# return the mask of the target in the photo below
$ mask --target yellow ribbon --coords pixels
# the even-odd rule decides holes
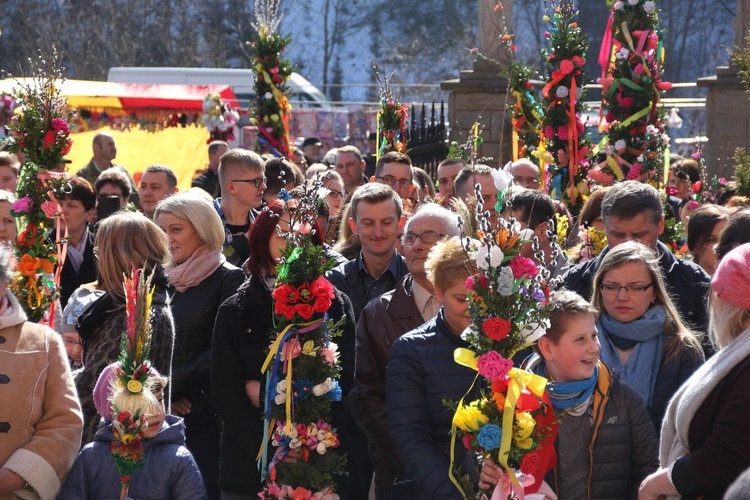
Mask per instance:
[[[547,379],[533,373],[516,368],[512,368],[508,373],[509,379],[503,414],[502,431],[502,438],[497,458],[499,463],[504,467],[514,484],[520,486],[515,474],[508,464],[508,456],[513,436],[513,422],[517,402],[523,390],[527,389],[537,397],[542,398],[547,384]],[[478,358],[474,352],[465,348],[459,348],[454,351],[454,361],[461,365],[478,371]],[[459,406],[463,404],[464,395]]]
[[[519,137],[518,132],[514,129],[512,132],[512,160],[514,161],[518,160],[519,148]]]
[[[607,156],[607,164],[610,168],[617,179],[619,181],[623,179],[624,175],[616,159],[611,156]]]

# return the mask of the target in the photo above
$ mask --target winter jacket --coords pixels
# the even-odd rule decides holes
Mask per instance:
[[[264,382],[266,376],[260,372],[269,347],[275,336],[271,291],[263,279],[252,276],[219,309],[214,327],[211,381],[215,408],[223,424],[221,443],[221,459],[219,467],[220,488],[224,491],[255,496],[261,487],[260,473],[257,468],[255,458],[262,443],[263,429],[262,409],[253,407],[245,391],[245,381],[254,380]],[[336,296],[328,312],[329,317],[335,322],[345,315],[346,319],[343,336],[335,339],[341,353],[342,373],[340,384],[345,397],[352,385],[354,364],[354,332],[355,328],[350,302],[336,289]],[[340,436],[342,444],[346,443],[344,437]]]
[[[58,334],[46,327],[25,321],[25,315],[14,297],[8,291],[10,306],[0,317],[0,423],[0,466],[16,473],[32,486],[19,494],[26,498],[39,498],[46,500],[53,499],[74,461],[79,448],[82,424],[81,411],[64,347]],[[0,500],[16,499],[16,494],[0,493]]]
[[[118,359],[121,336],[126,330],[127,315],[123,304],[115,303],[110,294],[106,293],[85,310],[78,320],[76,326],[83,341],[83,354],[84,368],[76,373],[75,381],[84,416],[83,444],[90,442],[94,439],[99,422],[99,418],[93,400],[93,390],[100,374],[105,367]],[[172,361],[174,341],[174,326],[168,298],[166,276],[161,268],[157,268],[157,272],[152,282],[155,287],[151,310],[152,340],[149,358],[156,369],[164,376],[171,376]],[[165,404],[168,409],[171,402],[168,392],[165,396]]]
[[[454,352],[456,348],[469,346],[466,342],[452,332],[445,321],[441,310],[437,317],[398,339],[391,348],[388,360],[386,382],[387,417],[391,435],[407,478],[413,480],[426,498],[446,500],[463,498],[449,477],[451,446],[451,428],[453,413],[442,401],[447,400],[456,403],[469,391],[477,372],[454,362]],[[455,449],[457,464],[462,465],[467,454],[463,446],[457,441]]]
[[[361,251],[357,258],[339,265],[326,273],[326,278],[337,288],[347,295],[352,304],[356,320],[358,321],[362,311],[369,301],[367,292],[365,289],[364,273],[360,271],[360,265],[362,257]],[[403,257],[397,254],[398,258],[396,264],[397,273],[394,277],[394,283],[398,283],[409,272]]]
[[[356,422],[368,438],[369,450],[375,470],[375,480],[377,484],[391,484],[399,477],[401,466],[388,426],[385,387],[386,367],[391,346],[398,338],[422,325],[424,321],[413,297],[412,278],[410,274],[401,280],[395,290],[386,293],[370,301],[364,309],[357,324],[356,360],[355,379],[349,403],[352,414]]]
[[[185,446],[185,429],[182,419],[168,414],[158,436],[143,441],[144,457],[146,462],[143,468],[132,475],[128,497],[141,500],[202,500],[207,498],[201,475],[191,453]],[[111,444],[114,440],[111,423],[101,425],[95,436],[94,442],[87,444],[80,452],[63,486],[58,499],[63,500],[118,500],[120,492],[120,475],[111,454]]]
[[[619,374],[611,372],[603,362],[598,361],[599,373],[589,414],[593,422],[593,431],[589,451],[590,471],[588,477],[587,498],[597,500],[637,498],[639,486],[645,477],[658,469],[658,440],[643,398],[635,392],[633,388],[619,378]],[[545,479],[555,492],[559,491],[557,468],[548,473]],[[542,360],[536,353],[527,362],[526,368],[531,369]],[[556,448],[565,445],[559,441],[559,436]],[[560,425],[566,425],[563,418]]]
[[[660,266],[667,280],[669,290],[675,301],[675,305],[681,316],[689,325],[704,334],[707,332],[707,313],[706,302],[710,278],[700,267],[691,262],[675,257],[664,243],[657,242],[657,250]],[[592,294],[592,282],[602,260],[610,248],[606,246],[599,256],[594,259],[583,262],[569,269],[563,277],[563,287],[575,292],[590,301]],[[703,339],[704,351],[708,353],[713,352],[708,346],[707,339]]]
[[[667,352],[665,346],[652,398],[652,404],[649,410],[655,428],[659,434],[668,403],[672,397],[686,380],[704,363],[703,352],[697,352],[690,348],[685,348],[678,354],[669,359],[671,353]]]
[[[191,414],[204,413],[213,413],[213,407],[210,395],[211,345],[215,319],[220,305],[237,291],[244,280],[244,274],[242,270],[226,262],[196,286],[190,288],[181,293],[174,290],[172,297],[171,308],[175,325],[175,341],[171,387],[173,401],[186,397],[191,403]]]

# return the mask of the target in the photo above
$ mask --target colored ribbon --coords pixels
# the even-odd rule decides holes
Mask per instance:
[[[509,378],[502,418],[502,435],[499,452],[497,456],[498,461],[508,473],[514,485],[519,486],[515,473],[508,464],[508,456],[513,436],[513,424],[517,402],[523,390],[527,389],[533,394],[541,399],[546,389],[547,379],[536,374],[515,368],[512,368],[508,373]],[[474,352],[465,348],[457,348],[454,352],[454,362],[474,370],[478,370],[478,358]],[[459,402],[459,408],[463,403],[463,401],[471,390]]]
[[[614,8],[612,8],[606,24],[605,31],[602,40],[598,61],[602,71],[602,78],[605,78],[607,73],[612,50],[612,29]]]

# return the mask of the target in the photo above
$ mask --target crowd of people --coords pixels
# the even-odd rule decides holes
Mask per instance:
[[[750,485],[750,440],[741,430],[750,413],[750,201],[727,188],[721,199],[695,195],[701,172],[691,159],[673,158],[666,200],[648,183],[625,181],[593,190],[577,217],[543,191],[538,166],[523,158],[502,168],[514,180],[508,189],[497,189],[495,168],[449,157],[431,174],[413,165],[409,155],[391,151],[377,158],[349,145],[326,152],[317,138],[306,138],[291,159],[275,158],[214,141],[208,145],[208,165],[187,191],[178,191],[175,173],[164,165],[149,166],[136,183],[126,169],[113,163],[118,152],[113,137],[102,132],[93,139],[93,159],[73,176],[59,201],[66,244],[60,272],[60,297],[53,329],[28,322],[17,299],[7,289],[14,272],[9,246],[0,244],[0,394],[13,394],[11,407],[0,413],[0,472],[0,498],[116,498],[119,478],[108,454],[113,425],[108,390],[127,318],[122,279],[135,266],[153,274],[151,362],[160,404],[145,440],[147,466],[132,477],[131,493],[138,498],[203,498],[233,500],[257,498],[264,477],[255,462],[263,439],[264,359],[275,336],[272,295],[286,234],[300,229],[288,223],[296,196],[313,190],[319,198],[312,239],[336,265],[325,275],[336,289],[328,317],[343,324],[343,335],[337,339],[343,402],[332,409],[347,461],[347,475],[337,478],[336,493],[347,499],[376,499],[462,498],[449,476],[451,463],[461,465],[479,489],[510,481],[491,458],[477,469],[461,444],[451,441],[451,414],[444,401],[459,401],[473,384],[475,372],[452,361],[454,349],[468,345],[460,336],[469,323],[466,279],[477,270],[464,251],[461,236],[477,237],[476,210],[492,227],[509,220],[528,240],[521,253],[548,271],[553,289],[550,326],[535,348],[515,357],[516,365],[546,377],[559,427],[556,443],[557,466],[546,475],[547,498],[657,498],[679,494],[686,498],[738,498]],[[0,240],[12,245],[18,233],[12,209],[20,164],[13,154],[0,153]],[[668,221],[683,224],[686,233],[662,242]]]

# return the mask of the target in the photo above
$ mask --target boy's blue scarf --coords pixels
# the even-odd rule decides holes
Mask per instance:
[[[547,387],[552,405],[556,411],[564,411],[578,406],[590,398],[593,393],[598,377],[598,366],[596,366],[593,375],[589,378],[582,380],[571,382],[560,382],[552,381],[547,374],[545,363],[540,363],[535,371],[540,375],[548,379]]]

